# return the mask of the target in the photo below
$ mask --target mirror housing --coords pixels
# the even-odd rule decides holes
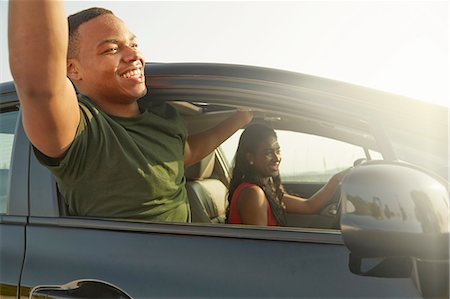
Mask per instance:
[[[411,278],[421,294],[426,298],[448,298],[449,292],[449,198],[448,183],[443,179],[414,166],[398,162],[370,161],[357,166],[344,178],[341,188],[341,227],[344,243],[350,251],[349,260],[349,267],[352,273],[363,276],[398,278]]]
[[[441,260],[448,260],[449,256],[449,194],[447,188],[442,179],[435,177],[414,166],[398,162],[373,161],[362,164],[355,168],[344,178],[341,188],[342,209],[341,222],[341,228],[344,242],[352,253],[360,257],[413,257],[422,259]]]

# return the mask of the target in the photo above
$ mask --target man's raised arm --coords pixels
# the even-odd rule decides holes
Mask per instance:
[[[23,122],[26,133],[35,147],[48,156],[56,158],[61,157],[66,151],[74,139],[80,116],[75,90],[66,75],[67,69],[68,26],[64,11],[63,1],[47,0],[49,1],[10,0],[9,5],[8,30],[10,68],[15,82],[22,109]]]

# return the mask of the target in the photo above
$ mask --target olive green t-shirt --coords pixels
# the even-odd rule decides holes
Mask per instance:
[[[186,222],[189,218],[189,209],[185,184],[183,156],[187,132],[180,116],[174,108],[164,103],[154,105],[141,112],[139,116],[131,118],[124,118],[107,115],[85,97],[80,95],[79,100],[81,120],[74,140],[64,158],[55,167],[36,150],[37,157],[55,175],[59,190],[64,197],[71,215],[178,222]]]

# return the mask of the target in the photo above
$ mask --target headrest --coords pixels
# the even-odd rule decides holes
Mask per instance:
[[[214,167],[215,154],[213,152],[207,156],[200,161],[193,165],[185,169],[185,175],[188,180],[193,180],[204,179],[209,178],[212,174]]]

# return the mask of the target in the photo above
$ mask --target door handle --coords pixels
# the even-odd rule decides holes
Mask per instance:
[[[76,280],[63,285],[42,285],[34,287],[30,293],[29,299],[40,299],[44,298],[48,299],[77,298],[95,298],[128,299],[132,299],[132,297],[118,287],[110,283],[104,281],[93,279],[79,279],[81,280]]]

